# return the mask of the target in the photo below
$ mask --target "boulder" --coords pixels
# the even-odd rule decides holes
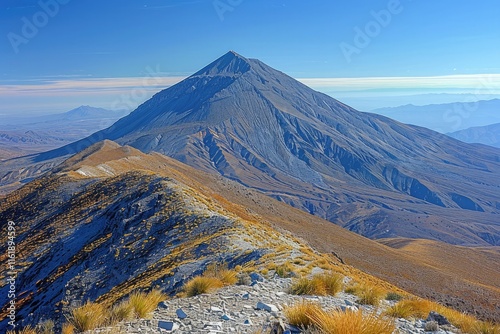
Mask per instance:
[[[434,311],[431,311],[428,316],[426,320],[427,321],[433,321],[437,322],[437,324],[441,326],[446,325],[450,325],[450,323],[445,316],[442,315]]]

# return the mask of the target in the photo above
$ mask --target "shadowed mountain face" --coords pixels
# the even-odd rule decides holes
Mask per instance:
[[[369,237],[375,238],[399,236],[429,238],[457,244],[500,245],[499,200],[500,150],[493,148],[468,145],[427,129],[402,124],[382,116],[359,112],[326,95],[315,91],[257,60],[245,58],[233,52],[229,52],[198,72],[176,85],[159,93],[109,128],[61,149],[31,157],[29,162],[39,166],[49,160],[77,152],[102,139],[110,139],[148,152],[155,151],[168,155],[199,169],[217,173],[263,192],[287,203]],[[2,169],[10,168],[10,174],[3,173],[2,181],[15,177],[20,161],[9,161]]]

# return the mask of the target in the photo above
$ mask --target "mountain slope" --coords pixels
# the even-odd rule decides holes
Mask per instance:
[[[148,152],[156,151],[172,157],[201,170],[219,173],[225,177],[262,191],[275,198],[371,238],[404,237],[435,239],[455,244],[500,245],[499,201],[500,149],[468,145],[426,129],[402,124],[382,116],[359,112],[326,95],[317,92],[257,60],[244,58],[234,52],[230,52],[181,82],[159,93],[110,127],[63,148],[25,159],[3,162],[1,182],[6,184],[23,176],[27,166],[37,166],[36,171],[42,171],[46,160],[56,161],[106,138]]]
[[[24,251],[18,254],[19,272],[18,286],[19,318],[25,318],[33,312],[32,321],[46,316],[55,310],[63,311],[88,299],[112,303],[136,289],[158,285],[168,292],[176,292],[185,280],[201,271],[208,262],[226,262],[232,266],[254,260],[266,267],[268,261],[278,262],[313,254],[308,245],[291,236],[300,237],[317,250],[330,255],[330,262],[349,275],[363,275],[359,269],[414,293],[434,299],[490,319],[497,317],[498,287],[491,276],[476,277],[473,281],[453,276],[454,272],[424,264],[421,260],[375,242],[270,198],[258,192],[222,177],[198,171],[173,159],[155,153],[147,155],[131,147],[122,147],[113,142],[105,141],[94,145],[67,160],[48,174],[29,183],[0,201],[0,219],[3,229],[8,220],[16,221],[16,246]],[[497,278],[500,274],[494,264],[487,260],[479,268]],[[6,268],[6,236],[2,233],[0,249],[2,268]],[[441,282],[453,282],[454,290],[449,291],[441,286]],[[2,295],[8,285],[0,287]]]
[[[500,148],[500,123],[477,127],[473,127],[455,132],[449,133],[447,135],[458,140],[468,143],[478,143],[495,147]]]

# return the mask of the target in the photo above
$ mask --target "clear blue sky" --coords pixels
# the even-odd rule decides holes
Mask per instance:
[[[4,0],[0,5],[0,113],[48,111],[64,111],[69,105],[88,104],[109,107],[110,101],[130,91],[135,83],[121,84],[117,78],[125,79],[147,77],[153,68],[156,76],[182,77],[192,73],[229,50],[234,50],[247,57],[260,59],[268,64],[297,78],[312,78],[425,77],[445,76],[466,75],[457,85],[453,77],[448,80],[449,84],[404,86],[408,93],[472,92],[480,87],[485,93],[499,92],[497,77],[489,74],[500,74],[500,4],[497,0],[465,1],[447,0],[332,0],[185,0]],[[368,85],[359,79],[353,89],[367,92],[395,90],[383,80]],[[316,88],[342,95],[339,82],[322,85],[316,83]],[[166,84],[166,79],[147,89],[149,94]],[[386,14],[377,19],[373,12]],[[368,36],[359,37],[359,30]]]

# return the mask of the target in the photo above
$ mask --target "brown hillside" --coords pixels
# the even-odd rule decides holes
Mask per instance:
[[[106,151],[102,153],[109,157],[120,152],[129,156],[105,163],[117,173],[131,169],[146,169],[156,173],[174,178],[195,189],[204,195],[214,199],[228,210],[236,213],[242,218],[252,220],[266,220],[275,228],[286,230],[305,240],[318,251],[331,254],[346,263],[398,286],[417,295],[435,300],[447,305],[490,319],[500,319],[500,310],[495,306],[500,304],[500,274],[498,248],[482,249],[448,246],[443,249],[442,244],[422,241],[406,243],[418,246],[418,255],[412,254],[414,250],[406,248],[396,249],[360,236],[331,223],[275,200],[259,192],[245,187],[222,177],[202,172],[175,160],[156,153],[146,155],[134,149],[123,148],[119,149],[112,145],[114,151],[113,155]],[[106,175],[104,166],[97,164],[78,167],[79,173],[83,173],[83,169],[95,175]],[[102,162],[100,158],[94,157],[92,161]]]
[[[498,247],[486,248],[449,247],[447,252],[436,251],[442,243],[420,243],[420,257],[404,249],[395,249],[355,234],[329,222],[270,198],[257,191],[245,187],[221,177],[201,172],[170,158],[154,154],[164,161],[176,178],[182,178],[183,182],[213,197],[222,196],[231,201],[221,201],[227,206],[240,205],[242,211],[261,216],[272,223],[274,227],[286,230],[305,240],[316,250],[334,255],[346,263],[398,286],[417,295],[435,300],[446,305],[489,319],[500,319],[500,311],[496,305],[500,305],[500,271],[498,253]],[[475,273],[467,274],[472,269]],[[426,245],[433,245],[428,249]],[[454,252],[457,248],[461,252]],[[464,261],[459,259],[471,259]],[[194,179],[198,184],[193,183]]]

